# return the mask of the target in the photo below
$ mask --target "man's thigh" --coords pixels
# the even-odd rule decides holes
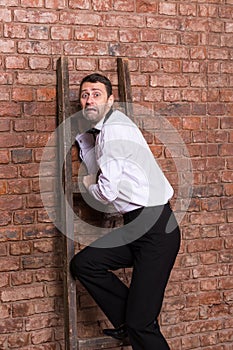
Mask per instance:
[[[104,248],[86,247],[81,251],[74,256],[73,260],[75,261],[75,265],[79,268],[86,267],[86,268],[91,267],[95,270],[101,269],[108,270],[116,270],[122,268],[131,267],[133,263],[133,256],[130,248],[126,245],[127,246],[123,246],[112,248]]]

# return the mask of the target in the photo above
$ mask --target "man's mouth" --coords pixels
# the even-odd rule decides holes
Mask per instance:
[[[98,110],[96,108],[92,107],[87,107],[86,109],[85,107],[85,112],[95,112]]]

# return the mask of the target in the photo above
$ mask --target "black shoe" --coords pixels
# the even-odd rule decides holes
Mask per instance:
[[[128,336],[128,334],[126,326],[122,325],[124,326],[118,327],[120,328],[108,329],[103,329],[103,333],[106,335],[119,340],[125,340]]]

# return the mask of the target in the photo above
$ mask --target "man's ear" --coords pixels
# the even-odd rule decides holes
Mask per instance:
[[[112,106],[114,102],[114,96],[112,95],[110,95],[108,99],[108,102],[107,103],[109,107],[113,107]]]

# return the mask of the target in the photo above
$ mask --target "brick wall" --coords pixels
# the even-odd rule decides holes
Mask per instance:
[[[77,101],[78,83],[83,75],[97,70],[109,76],[113,80],[115,91],[117,82],[116,67],[116,56],[129,56],[134,102],[167,116],[168,120],[175,126],[187,145],[192,160],[194,180],[193,194],[189,209],[182,222],[182,246],[167,291],[161,318],[161,325],[173,350],[199,349],[208,350],[231,350],[233,341],[233,240],[231,234],[233,218],[232,152],[233,72],[233,0],[158,1],[150,0],[0,0],[0,166],[0,301],[0,349],[54,350],[63,349],[63,328],[61,238],[48,217],[41,201],[38,174],[40,161],[43,149],[56,124],[56,62],[59,56],[65,55],[69,57],[71,101]],[[95,333],[95,329],[88,327],[89,317],[101,317],[89,297],[82,294],[83,306],[79,318],[82,335]],[[152,148],[175,185],[169,154],[164,147],[150,140]],[[53,181],[48,178],[48,189],[54,188]]]

